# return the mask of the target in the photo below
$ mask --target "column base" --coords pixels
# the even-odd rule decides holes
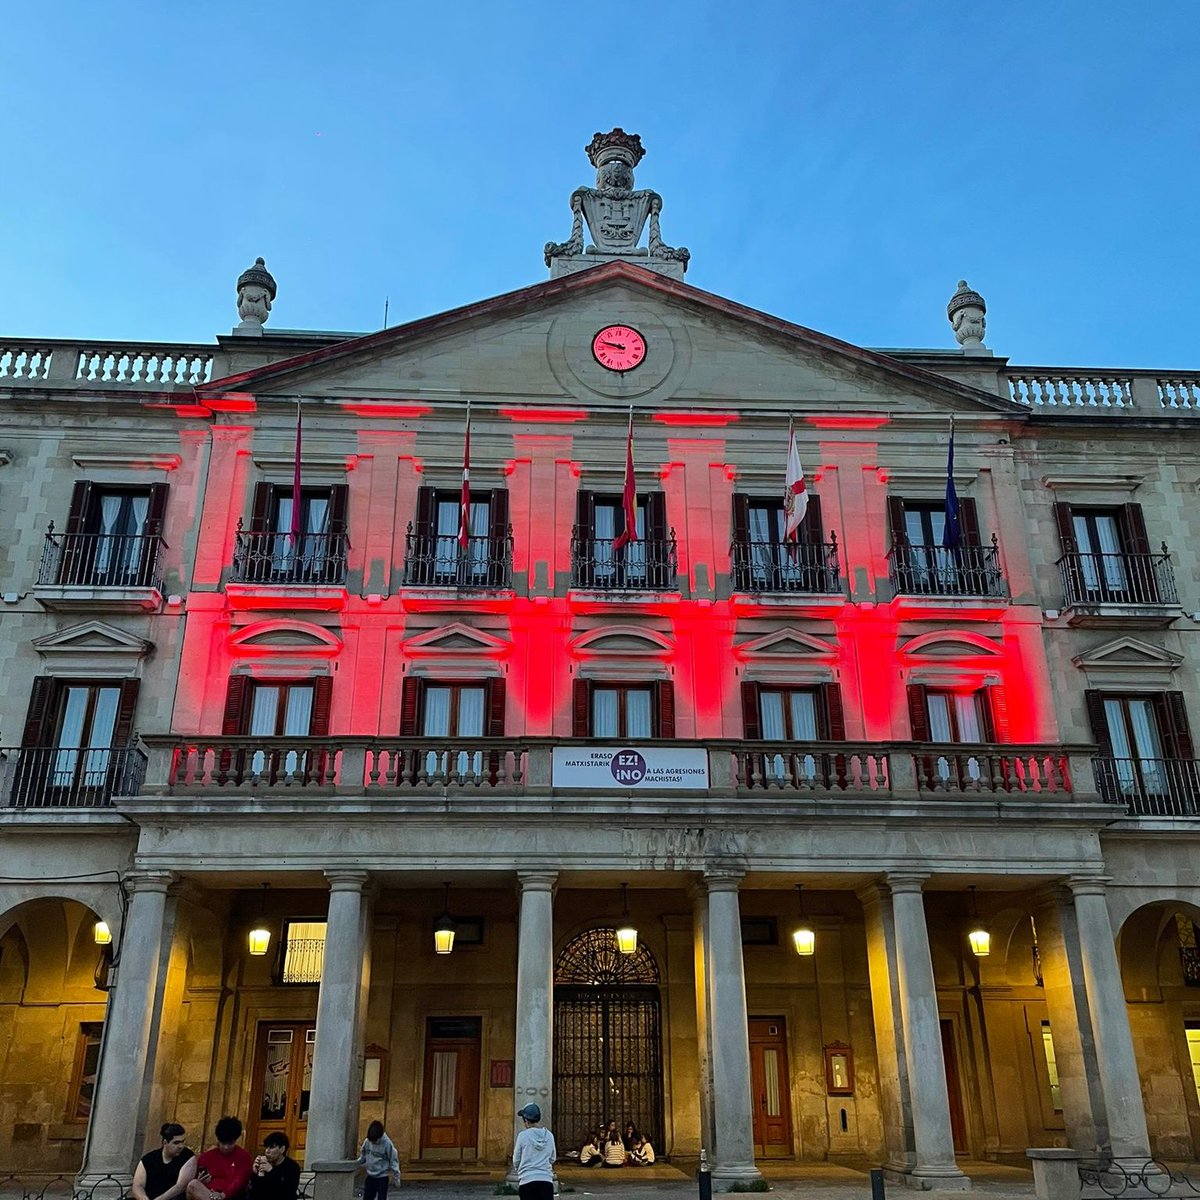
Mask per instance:
[[[971,1187],[970,1179],[956,1167],[923,1167],[915,1166],[902,1169],[886,1166],[882,1169],[886,1180],[917,1190],[969,1191]]]
[[[728,1185],[739,1183],[749,1183],[763,1178],[753,1162],[722,1165],[714,1164],[711,1170],[711,1177],[714,1187],[728,1190]]]
[[[107,1173],[95,1171],[87,1171],[76,1176],[74,1186],[76,1194],[85,1193],[89,1200],[120,1200],[129,1193],[133,1177],[130,1172],[114,1173]]]

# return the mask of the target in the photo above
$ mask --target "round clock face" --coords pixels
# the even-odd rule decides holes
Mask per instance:
[[[593,339],[592,346],[593,355],[602,366],[617,372],[628,372],[642,363],[646,355],[646,341],[638,331],[627,325],[613,324],[599,331]]]

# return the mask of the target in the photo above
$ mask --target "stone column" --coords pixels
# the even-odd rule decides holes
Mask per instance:
[[[888,874],[887,880],[892,896],[900,1006],[912,1109],[915,1159],[909,1175],[916,1179],[937,1181],[929,1185],[942,1189],[968,1190],[970,1183],[956,1165],[951,1125],[935,985],[922,893],[926,874]]]
[[[709,966],[710,952],[708,929],[708,893],[703,884],[693,886],[690,893],[693,905],[693,937],[697,1040],[697,1062],[699,1082],[700,1131],[700,1145],[707,1151],[710,1163],[715,1160],[717,1139],[713,1124],[713,1083],[711,1053],[712,1043]]]
[[[167,939],[168,889],[176,877],[168,872],[131,872],[123,880],[131,898],[122,931],[114,986],[109,993],[98,1073],[78,1187],[89,1190],[105,1174],[130,1182],[135,1162],[144,1151],[143,1138],[146,1113],[145,1090],[153,1058],[152,1032],[162,996],[162,960]]]
[[[515,1112],[532,1101],[542,1109],[544,1124],[553,1129],[551,1108],[553,1075],[553,890],[557,877],[554,873],[520,872],[518,876],[520,900],[519,914],[513,1114],[514,1133],[524,1127]]]
[[[704,876],[708,894],[708,952],[709,1018],[711,1032],[712,1118],[717,1137],[712,1168],[714,1185],[754,1180],[761,1177],[754,1163],[752,1106],[748,1022],[738,894],[741,871],[715,871]]]
[[[1116,1158],[1134,1160],[1141,1164],[1150,1157],[1144,1103],[1110,918],[1105,898],[1105,879],[1071,879],[1069,883],[1074,899],[1081,960],[1112,1155]]]
[[[364,871],[326,871],[330,886],[324,959],[318,998],[306,1155],[308,1164],[332,1162],[347,1159],[357,1132],[363,1061],[362,1030],[364,1000],[370,977],[369,933],[370,929],[369,875]]]

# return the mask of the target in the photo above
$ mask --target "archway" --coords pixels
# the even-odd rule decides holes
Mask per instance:
[[[621,1128],[631,1120],[648,1136],[661,1141],[663,1134],[662,1042],[658,963],[642,943],[632,956],[618,952],[614,928],[591,929],[571,940],[558,955],[555,973],[554,1070],[554,1118],[556,1134],[562,1147],[580,1146],[597,1123],[615,1120]]]

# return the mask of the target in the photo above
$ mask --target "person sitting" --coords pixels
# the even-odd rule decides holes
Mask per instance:
[[[625,1123],[622,1139],[627,1154],[631,1153],[640,1135],[634,1122],[630,1120]]]
[[[615,1120],[609,1123],[604,1142],[601,1148],[603,1155],[603,1167],[608,1168],[624,1167],[626,1163],[627,1153]]]
[[[644,1136],[639,1135],[630,1154],[630,1164],[638,1166],[648,1166],[654,1164],[656,1156],[650,1140]]]
[[[253,1160],[249,1192],[250,1200],[296,1200],[300,1182],[300,1167],[296,1161],[288,1156],[289,1142],[287,1135],[280,1131],[274,1131],[266,1135],[263,1141],[264,1153]]]
[[[251,1176],[253,1162],[249,1153],[236,1144],[243,1132],[242,1122],[236,1117],[227,1115],[218,1120],[215,1127],[216,1145],[196,1157],[196,1176],[186,1187],[187,1200],[242,1200]]]
[[[590,1134],[587,1141],[580,1151],[579,1160],[581,1165],[585,1167],[593,1167],[601,1164],[604,1156],[601,1148],[605,1139],[604,1127],[600,1126]]]
[[[174,1200],[184,1192],[195,1176],[196,1164],[193,1151],[185,1145],[185,1131],[183,1126],[174,1122],[163,1123],[160,1131],[161,1149],[151,1151],[141,1158],[135,1170],[130,1191],[133,1200]]]

